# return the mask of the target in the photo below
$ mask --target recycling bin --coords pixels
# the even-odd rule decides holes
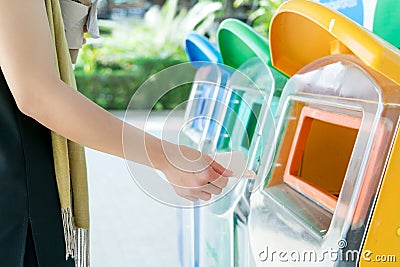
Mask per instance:
[[[269,47],[266,39],[261,36],[248,26],[238,20],[228,19],[221,23],[218,32],[218,41],[223,63],[235,69],[229,80],[225,101],[223,118],[219,132],[214,140],[218,140],[213,147],[218,152],[243,151],[247,160],[247,168],[257,171],[265,138],[274,131],[272,110],[275,111],[283,86],[287,80],[286,76],[271,67],[269,56]],[[198,250],[199,257],[196,262],[201,266],[247,266],[251,256],[247,231],[248,200],[255,181],[240,180],[233,186],[228,186],[230,191],[223,191],[224,196],[211,204],[199,208],[198,223],[194,225],[194,229],[199,229]]]
[[[392,206],[400,200],[398,192],[399,154],[398,124],[400,112],[400,71],[400,53],[397,49],[341,14],[315,2],[292,0],[282,5],[271,22],[270,39],[272,65],[291,77],[283,90],[276,114],[277,128],[271,142],[272,147],[266,147],[261,160],[264,166],[273,166],[259,170],[259,175],[264,177],[262,188],[251,195],[248,225],[251,248],[256,266],[376,266],[381,258],[395,265],[400,239],[400,212]]]
[[[186,52],[190,61],[197,70],[191,92],[188,100],[184,119],[185,124],[181,132],[180,137],[182,143],[201,150],[202,142],[205,138],[209,138],[214,134],[209,130],[212,116],[217,98],[221,94],[219,92],[226,82],[227,79],[216,64],[221,62],[221,56],[216,46],[211,43],[208,39],[192,31],[186,38]]]
[[[217,118],[218,114],[214,110],[218,97],[221,97],[221,89],[227,81],[227,76],[220,70],[224,69],[215,64],[221,63],[221,56],[216,46],[211,43],[208,39],[192,31],[187,37],[185,41],[186,47],[186,52],[191,63],[197,70],[191,92],[186,107],[184,118],[184,125],[179,134],[179,143],[203,151],[207,142],[214,135],[210,129],[212,115]],[[193,227],[198,220],[198,211],[196,205],[192,208],[177,208],[179,231],[178,241],[180,265],[183,267],[192,266],[198,266],[195,261],[198,257],[198,249],[195,245],[199,237],[198,230]]]
[[[243,63],[252,58],[259,58],[266,66],[270,66],[268,41],[257,33],[250,27],[244,23],[234,19],[227,19],[220,24],[218,31],[218,42],[220,49],[223,63],[235,69],[239,68]],[[228,150],[232,150],[229,146],[230,142],[230,135],[233,131],[236,120],[235,116],[239,110],[243,91],[241,90],[236,90],[233,88],[228,106],[228,110],[223,122],[223,126],[220,133],[217,146],[219,151]],[[270,103],[277,103],[282,89],[286,81],[286,77],[272,67],[270,70],[274,78],[274,83],[276,83],[276,89],[273,94],[274,100]]]

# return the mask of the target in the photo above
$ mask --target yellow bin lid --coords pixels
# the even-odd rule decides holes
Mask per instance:
[[[385,76],[394,82],[400,85],[400,50],[391,45],[343,15],[322,5],[315,2],[302,0],[294,0],[283,3],[272,20],[270,28],[270,40],[271,58],[273,66],[289,76],[294,74],[306,65],[322,57],[334,54],[354,54],[366,65]]]

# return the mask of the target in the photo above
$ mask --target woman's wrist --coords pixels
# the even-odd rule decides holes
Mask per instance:
[[[159,139],[157,138],[156,142],[145,142],[149,144],[148,145],[146,144],[147,155],[149,159],[151,166],[152,167],[158,170],[162,171],[166,169],[168,167],[169,163],[167,156],[165,152],[166,149],[170,149],[174,146],[176,146],[176,145],[164,140]]]

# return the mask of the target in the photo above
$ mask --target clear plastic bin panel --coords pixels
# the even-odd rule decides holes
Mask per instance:
[[[184,120],[185,123],[181,129],[179,139],[180,144],[187,145],[200,150],[206,149],[203,144],[216,137],[215,136],[219,122],[223,111],[221,103],[224,103],[226,96],[226,87],[230,74],[233,71],[228,67],[218,64],[206,62],[194,62],[198,69],[192,85],[192,90],[188,100]]]
[[[249,230],[252,250],[257,266],[337,266],[357,266],[358,260],[346,260],[346,252],[360,251],[379,183],[382,176],[399,112],[399,108],[381,101],[386,97],[386,89],[379,86],[380,82],[371,77],[370,70],[351,57],[333,56],[321,59],[306,67],[290,79],[283,92],[277,112],[277,129],[272,142],[277,149],[265,148],[262,157],[262,162],[270,162],[272,168],[258,171],[264,178],[264,186],[252,195],[249,222]],[[329,250],[337,254],[337,259],[328,255]],[[286,253],[284,258],[278,258],[279,252]]]
[[[229,149],[233,151],[242,150],[247,158],[249,158],[249,152],[253,139],[256,134],[256,128],[259,128],[259,122],[261,109],[264,102],[265,102],[263,98],[261,93],[257,92],[249,93],[251,92],[245,92],[242,98],[242,102],[237,115],[237,120],[234,125],[230,137],[231,142]],[[260,137],[256,136],[254,139]]]
[[[213,91],[216,87],[211,85],[205,84],[207,85],[203,85],[199,86],[199,92],[196,93],[195,99],[197,99],[195,106],[195,110],[193,122],[192,127],[199,131],[203,131],[210,104],[210,100],[212,99]]]
[[[217,151],[243,151],[248,161],[248,168],[252,169],[255,164],[250,163],[257,153],[262,154],[256,147],[262,146],[263,138],[263,132],[274,132],[271,113],[269,107],[273,98],[275,107],[277,102],[274,96],[274,81],[270,70],[258,59],[252,59],[247,62],[236,72],[230,78],[225,105],[226,109],[217,145]],[[249,257],[248,248],[249,244],[247,234],[243,236],[241,241],[246,250],[234,251],[238,244],[236,229],[235,217],[240,213],[248,214],[249,207],[245,208],[240,203],[247,201],[242,199],[248,197],[248,186],[251,181],[241,180],[221,199],[207,206],[201,208],[199,214],[202,222],[198,224],[200,237],[199,246],[199,257],[200,266],[241,266],[237,263],[243,261]],[[268,128],[262,127],[266,123],[270,123]]]
[[[227,87],[230,85],[228,85],[230,77],[231,72],[227,72],[222,73],[221,81],[221,85],[217,94],[216,97],[214,109],[211,116],[209,128],[207,132],[207,136],[208,138],[212,138],[216,136],[221,130],[223,113],[224,113],[226,99],[229,93]]]
[[[261,108],[262,103],[253,103],[251,109],[251,110],[247,117],[247,122],[245,127],[246,133],[242,138],[241,145],[241,147],[245,147],[243,148],[248,149],[250,148],[250,144],[252,141],[258,120]]]
[[[238,120],[238,116],[237,116],[241,103],[242,96],[244,92],[242,91],[232,91],[230,97],[230,99],[222,126],[221,132],[220,132],[217,145],[217,149],[220,151],[224,151],[229,150],[230,144],[230,134],[232,133],[235,122]]]

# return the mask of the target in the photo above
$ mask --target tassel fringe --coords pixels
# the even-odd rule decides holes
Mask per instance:
[[[71,207],[66,208],[62,210],[62,217],[64,233],[65,242],[66,250],[66,261],[70,257],[75,260],[75,267],[90,267],[89,254],[89,232],[87,229],[77,228],[75,226]]]
[[[75,228],[73,220],[72,210],[71,207],[69,207],[65,209],[62,209],[62,217],[64,233],[65,242],[66,250],[66,261],[70,256],[75,259],[75,242],[76,244]]]

